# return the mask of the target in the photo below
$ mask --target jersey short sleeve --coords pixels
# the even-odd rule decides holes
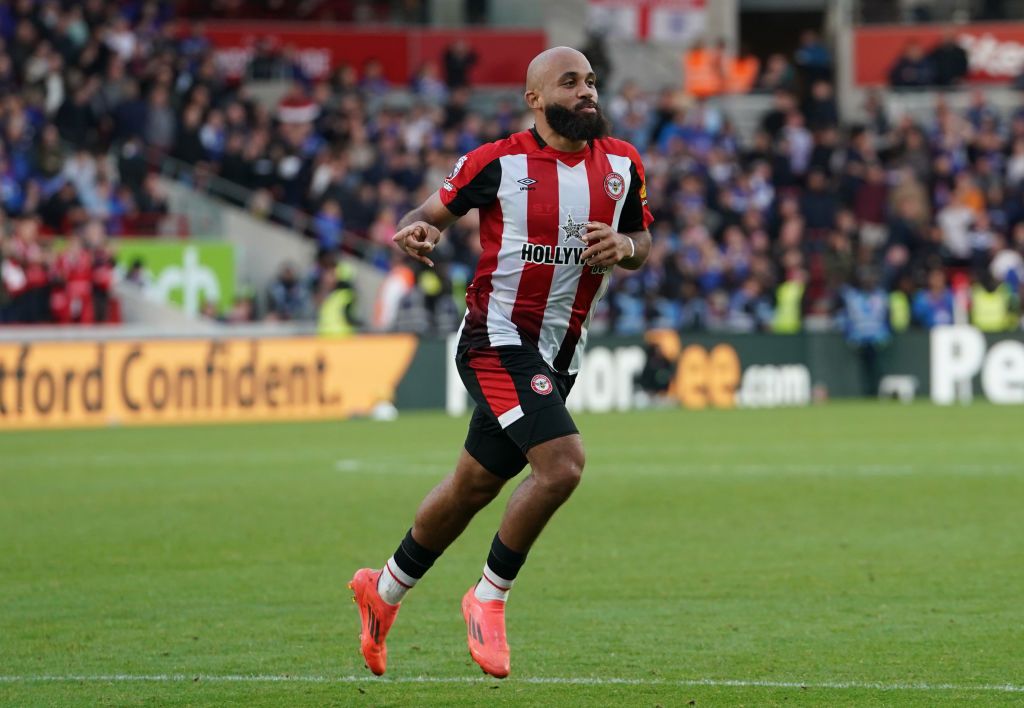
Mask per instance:
[[[630,170],[630,187],[627,193],[618,224],[618,230],[623,233],[628,233],[646,230],[654,219],[648,207],[647,191],[643,166],[638,153],[631,145],[627,151],[631,161]]]
[[[443,180],[439,193],[442,203],[455,215],[462,216],[472,209],[486,206],[495,200],[501,179],[501,163],[491,146],[485,146],[459,158],[450,174]]]

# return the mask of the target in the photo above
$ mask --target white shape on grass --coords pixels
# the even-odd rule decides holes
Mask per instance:
[[[982,684],[978,685],[916,682],[826,681],[784,681],[749,679],[653,679],[602,677],[518,677],[503,680],[505,683],[596,686],[633,685],[637,686],[798,688],[803,689],[901,691],[968,691],[1014,693],[1024,693],[1024,685],[1008,684]],[[421,676],[389,678],[385,679],[369,676],[275,675],[235,675],[167,674],[145,675],[111,674],[104,675],[0,675],[0,683],[72,683],[76,682],[105,683],[155,682],[160,683],[190,682],[231,683],[298,683],[343,684],[373,683],[390,684],[464,684],[489,683],[496,680],[485,677],[433,677]]]
[[[437,476],[445,474],[451,470],[450,464],[438,462],[434,463],[409,463],[393,459],[369,460],[341,459],[334,462],[334,471],[342,473],[353,473],[358,472],[361,476],[378,474],[385,475],[424,475]]]

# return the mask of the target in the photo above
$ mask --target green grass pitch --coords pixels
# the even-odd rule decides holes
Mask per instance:
[[[478,575],[506,495],[485,511],[408,597],[389,640],[389,675],[376,680],[364,669],[357,649],[357,615],[345,585],[356,567],[381,564],[400,540],[421,497],[450,469],[467,421],[431,414],[405,414],[398,421],[0,433],[0,705],[638,705],[1020,705],[1024,700],[1024,416],[1015,408],[830,404],[806,409],[686,412],[676,410],[578,417],[589,452],[584,483],[542,536],[513,591],[508,610],[513,676],[504,682],[484,678],[467,656],[459,597]]]

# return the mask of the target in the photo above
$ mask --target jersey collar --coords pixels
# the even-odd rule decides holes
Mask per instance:
[[[550,146],[546,142],[541,136],[534,125],[529,130],[540,150],[546,150],[554,154],[561,160],[567,163],[575,164],[584,158],[593,147],[593,141],[588,141],[586,147],[579,151],[573,152],[568,152],[559,150]]]

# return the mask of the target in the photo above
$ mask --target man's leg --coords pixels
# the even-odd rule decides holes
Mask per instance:
[[[510,653],[506,638],[504,610],[508,594],[529,550],[553,514],[571,495],[580,482],[585,460],[580,434],[574,433],[538,444],[526,452],[532,471],[511,496],[499,530],[495,536],[480,581],[463,597],[462,606],[467,626],[467,640],[471,655],[485,673],[502,679],[510,673]]]
[[[477,408],[471,420],[465,445],[455,470],[427,495],[417,512],[413,526],[380,571],[365,568],[358,571],[350,584],[359,608],[362,626],[361,647],[367,666],[378,675],[385,672],[387,653],[385,639],[397,615],[400,602],[407,591],[417,583],[445,549],[460,535],[474,515],[498,494],[506,481],[524,468],[528,461],[517,445],[507,438],[496,421]]]
[[[443,552],[464,530],[475,514],[490,503],[500,492],[507,480],[497,476],[486,469],[468,452],[463,449],[454,472],[437,485],[425,498],[417,511],[411,533],[418,542],[438,553]]]
[[[475,514],[495,498],[507,480],[492,474],[463,448],[455,471],[438,484],[424,499],[417,511],[413,526],[382,570],[377,588],[382,600],[391,605],[399,604],[408,590],[416,584],[444,551],[464,530]]]
[[[528,552],[544,527],[554,513],[571,495],[581,480],[585,459],[581,436],[575,434],[544,442],[530,449],[526,454],[531,466],[531,474],[519,485],[510,498],[498,534],[506,546],[521,554]]]

